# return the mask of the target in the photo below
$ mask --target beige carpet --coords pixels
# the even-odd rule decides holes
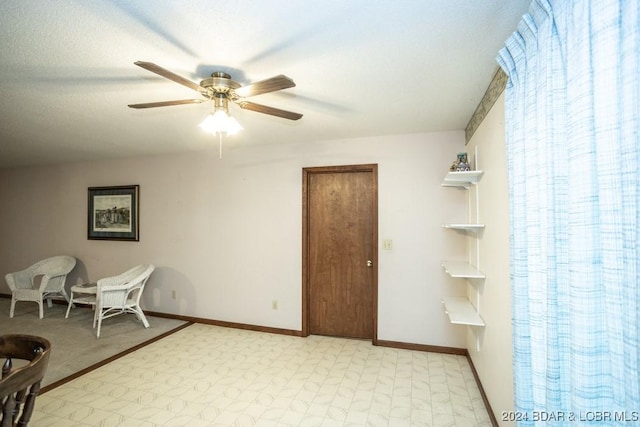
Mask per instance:
[[[145,329],[135,315],[120,315],[103,321],[100,338],[96,339],[96,331],[92,328],[93,312],[91,308],[80,307],[72,308],[68,319],[64,318],[67,306],[62,304],[55,304],[50,308],[44,305],[44,318],[39,320],[37,304],[29,302],[17,302],[14,318],[9,318],[10,299],[0,297],[0,335],[19,333],[46,337],[53,345],[48,369],[42,385],[46,386],[54,383],[102,361],[143,343],[167,332],[186,324],[185,321],[147,316],[151,328]]]

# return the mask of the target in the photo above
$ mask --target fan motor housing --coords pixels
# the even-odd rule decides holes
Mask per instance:
[[[217,71],[211,74],[212,77],[202,80],[199,85],[206,89],[210,90],[214,93],[227,93],[231,90],[234,90],[242,86],[238,82],[231,80],[231,76],[226,73]]]

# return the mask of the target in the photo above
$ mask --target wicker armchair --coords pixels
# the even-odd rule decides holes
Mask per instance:
[[[30,420],[35,404],[35,399],[40,389],[40,385],[48,367],[51,345],[47,339],[39,337],[26,335],[5,335],[0,337],[0,363],[2,363],[2,372],[0,380],[0,427],[26,426]],[[18,359],[28,361],[28,363],[13,369],[13,362]]]
[[[56,256],[42,260],[23,270],[13,273],[6,274],[5,279],[12,294],[10,310],[10,317],[14,317],[15,305],[16,301],[29,301],[36,302],[39,307],[39,317],[43,319],[43,299],[47,299],[49,308],[52,305],[51,300],[54,295],[61,295],[68,303],[69,299],[65,289],[65,284],[68,273],[72,271],[76,264],[76,258],[69,256]]]
[[[155,268],[153,265],[139,265],[117,276],[97,280],[96,305],[94,320],[94,328],[97,322],[97,338],[100,338],[101,326],[103,320],[117,315],[130,313],[135,314],[143,324],[146,329],[150,326],[139,304],[146,283]]]

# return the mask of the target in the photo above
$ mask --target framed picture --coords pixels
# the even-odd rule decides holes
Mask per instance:
[[[139,186],[134,184],[129,186],[93,187],[88,188],[88,239],[105,240],[120,240],[139,241]]]

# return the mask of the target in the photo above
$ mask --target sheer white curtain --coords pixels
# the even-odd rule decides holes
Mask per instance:
[[[519,425],[534,425],[534,419],[549,418],[555,421],[549,425],[628,425],[640,422],[640,275],[640,46],[638,0],[535,0],[497,59],[509,78],[506,90],[506,130],[511,220],[511,275],[513,315],[515,406],[524,420]]]

